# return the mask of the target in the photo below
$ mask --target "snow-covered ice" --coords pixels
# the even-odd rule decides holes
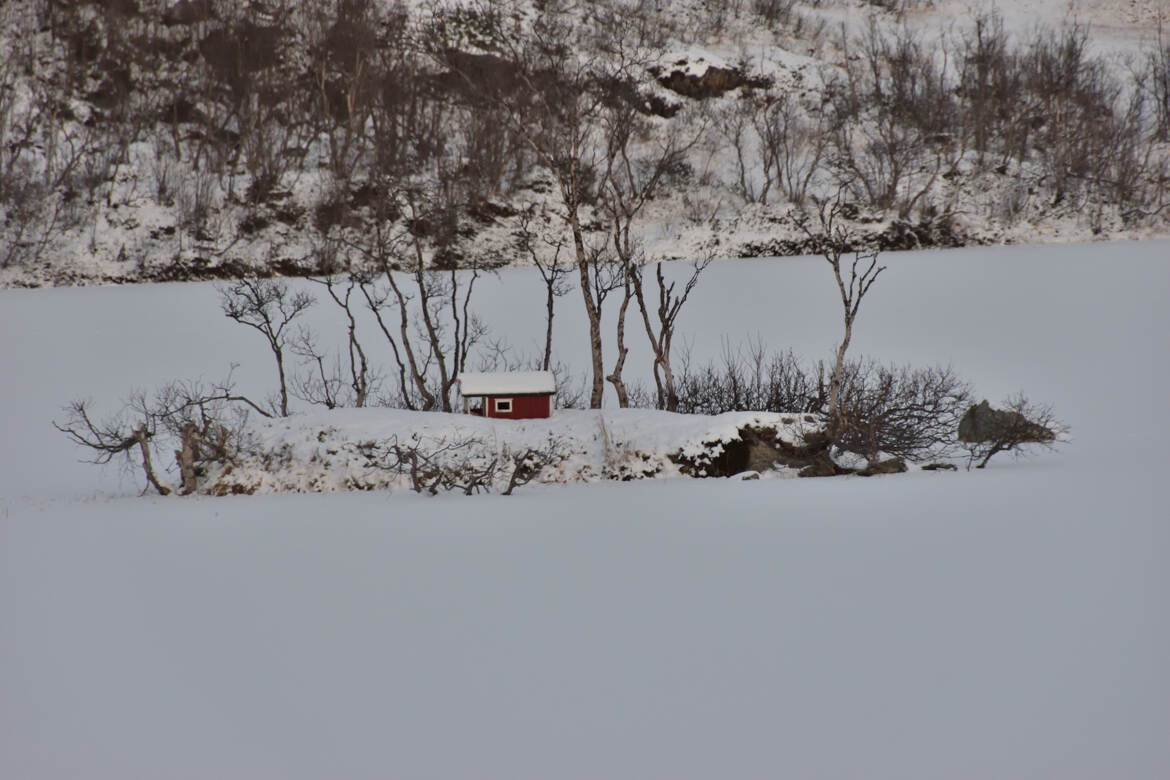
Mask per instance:
[[[218,378],[233,361],[243,390],[262,396],[273,372],[263,345],[219,315],[210,285],[0,291],[0,430],[0,778],[433,777],[1165,778],[1170,772],[1170,527],[1162,483],[1167,472],[1170,242],[886,254],[889,267],[863,306],[853,350],[894,362],[949,362],[993,401],[1019,388],[1052,404],[1075,438],[1060,451],[1028,460],[996,459],[985,472],[917,473],[865,480],[685,480],[525,488],[511,498],[376,493],[183,499],[137,498],[138,478],[75,463],[79,454],[48,423],[76,395],[105,408],[128,390],[180,377]],[[680,326],[700,361],[717,354],[722,340],[756,335],[811,359],[827,354],[837,336],[835,290],[822,260],[719,262],[700,285]],[[486,282],[479,310],[498,333],[524,349],[542,308],[534,271],[512,270]],[[558,312],[557,353],[581,368],[587,359],[578,301],[569,297]]]

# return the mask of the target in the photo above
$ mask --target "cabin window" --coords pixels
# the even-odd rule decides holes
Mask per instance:
[[[512,399],[497,399],[494,401],[495,405],[495,411],[498,413],[512,413]]]

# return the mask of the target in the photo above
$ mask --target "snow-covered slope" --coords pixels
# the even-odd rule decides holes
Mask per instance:
[[[333,38],[333,20],[292,4],[289,11],[228,3],[50,4],[46,11],[29,0],[14,0],[0,11],[0,51],[12,52],[0,69],[0,136],[6,137],[0,170],[0,287],[228,278],[251,272],[299,275],[334,267],[339,227],[351,226],[350,243],[370,233],[378,219],[370,207],[390,200],[387,183],[373,181],[374,127],[338,129],[345,84],[355,79],[340,55],[312,61]],[[955,80],[962,58],[956,42],[978,13],[999,12],[1012,45],[1025,45],[1039,25],[1055,31],[1076,20],[1087,30],[1090,55],[1125,93],[1153,49],[1166,8],[1153,0],[1036,0],[1032,2],[758,2],[642,4],[644,14],[663,36],[658,73],[701,77],[711,69],[738,70],[751,81],[773,85],[754,96],[739,88],[694,100],[669,90],[645,67],[630,75],[643,93],[684,111],[685,135],[706,130],[636,221],[635,231],[650,260],[696,256],[755,257],[808,250],[790,218],[798,203],[775,182],[769,199],[761,197],[763,158],[754,128],[765,116],[742,111],[788,98],[800,104],[790,135],[794,170],[817,158],[807,195],[832,198],[840,188],[862,208],[855,228],[888,248],[1151,238],[1166,236],[1165,139],[1154,141],[1150,127],[1099,155],[1093,171],[1044,157],[1052,138],[1025,138],[1018,161],[998,146],[988,158],[969,149],[968,129],[925,133],[875,129],[864,111],[849,120],[857,151],[906,147],[910,154],[868,157],[855,169],[840,168],[841,149],[802,145],[806,129],[823,141],[835,136],[821,122],[831,113],[826,86],[857,53],[841,51],[841,29],[860,36],[871,19],[887,34],[904,28],[922,36],[927,53],[950,40],[946,96],[964,94]],[[517,265],[530,261],[515,245],[520,213],[555,214],[560,207],[546,170],[521,158],[514,145],[491,150],[522,168],[457,199],[461,218],[448,258]],[[286,61],[212,83],[237,61],[216,58],[245,16],[253,32],[285,26]],[[476,168],[468,150],[492,128],[440,111],[441,139],[417,145],[447,148],[438,167],[446,172]],[[369,6],[391,15],[407,8],[415,32],[477,4],[376,1]],[[306,111],[311,118],[275,130],[242,108],[249,88],[270,90],[286,103],[269,118]],[[561,7],[517,0],[480,6],[485,17],[493,9],[518,30],[532,23],[536,7]],[[1025,115],[1036,129],[1057,123],[1051,105],[1012,105],[998,111]],[[332,172],[339,146],[366,148],[344,174]],[[1126,104],[1106,89],[1113,103],[1097,112],[1116,116],[1116,133],[1127,127]],[[1103,169],[1135,145],[1144,150],[1124,172]],[[432,186],[435,172],[422,164],[410,173],[411,186]],[[901,171],[893,200],[877,194],[892,169]],[[416,80],[434,78],[435,63],[421,54]],[[1070,137],[1101,118],[1068,119]],[[571,18],[585,15],[593,5],[563,4]],[[1156,100],[1151,91],[1140,120],[1149,125]],[[1070,146],[1070,159],[1091,146],[1082,137]],[[253,187],[271,167],[277,183]],[[741,126],[743,147],[733,148],[733,126]],[[649,134],[663,130],[663,117],[651,118]],[[598,229],[599,212],[588,212],[583,221]],[[315,106],[337,104],[319,117]]]

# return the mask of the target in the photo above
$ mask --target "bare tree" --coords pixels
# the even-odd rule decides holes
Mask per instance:
[[[554,320],[556,298],[564,296],[571,290],[571,285],[565,277],[572,269],[562,260],[562,251],[565,245],[563,238],[557,237],[552,238],[542,237],[540,241],[544,248],[538,248],[536,230],[533,226],[534,215],[530,209],[522,213],[519,220],[519,227],[515,234],[518,249],[527,255],[539,272],[545,288],[545,340],[541,370],[550,370],[552,359],[553,324]],[[551,249],[551,256],[547,253]]]
[[[348,385],[352,395],[351,402],[354,407],[365,407],[371,392],[381,379],[372,372],[366,350],[358,336],[358,324],[355,309],[357,304],[353,293],[359,288],[359,279],[351,275],[344,283],[344,290],[335,278],[330,276],[311,280],[324,286],[330,298],[346,317],[346,345]],[[320,355],[314,354],[314,350],[308,350],[316,365],[323,382],[324,373]]]
[[[674,412],[678,410],[679,400],[676,390],[675,374],[672,363],[673,343],[677,318],[703,272],[713,259],[712,254],[691,262],[691,272],[680,291],[676,291],[677,281],[666,282],[663,272],[663,265],[660,261],[655,267],[656,302],[652,300],[645,290],[642,267],[636,268],[632,276],[633,285],[646,334],[653,354],[653,374],[655,382],[657,408]]]
[[[273,355],[276,365],[279,384],[279,404],[275,407],[281,416],[288,416],[288,386],[285,367],[285,350],[292,335],[288,327],[316,301],[308,292],[291,292],[286,282],[269,279],[247,278],[219,288],[222,309],[226,317],[255,329],[263,335]]]
[[[597,280],[605,275],[594,263],[606,260],[605,254],[591,251],[587,243],[584,214],[595,193],[597,170],[605,157],[604,116],[623,100],[638,99],[629,93],[633,77],[640,74],[662,44],[657,30],[646,15],[622,6],[598,7],[580,22],[552,5],[539,9],[530,33],[518,42],[498,26],[484,25],[481,31],[504,59],[460,53],[454,41],[441,36],[431,44],[441,62],[472,88],[503,109],[500,114],[537,160],[553,177],[563,210],[561,215],[571,235],[582,297],[588,322],[592,372],[591,407],[601,407],[606,375],[602,353],[601,303],[597,294]]]
[[[442,217],[443,204],[430,201],[421,193],[403,190],[395,196],[406,215],[405,226],[392,226],[380,218],[372,231],[361,237],[344,239],[347,245],[381,270],[381,275],[354,275],[359,289],[394,354],[398,370],[400,401],[407,407],[452,412],[454,389],[459,373],[464,370],[473,349],[488,330],[470,308],[476,283],[482,272],[477,263],[462,272],[452,267],[436,271],[428,261],[424,235],[435,221]],[[395,324],[386,318],[396,310]]]
[[[629,393],[623,377],[623,370],[628,351],[625,341],[625,323],[631,302],[637,297],[641,308],[645,308],[640,275],[645,258],[640,243],[632,232],[635,221],[669,176],[686,166],[685,155],[702,137],[706,130],[705,123],[700,122],[685,135],[675,125],[663,130],[651,141],[652,124],[629,102],[614,101],[602,115],[602,126],[605,143],[605,163],[599,190],[599,201],[610,235],[610,245],[622,294],[615,325],[617,356],[612,370],[606,378],[615,388],[620,408],[629,407]],[[686,291],[688,295],[698,278],[701,268],[697,265]],[[669,367],[669,348],[666,363]],[[673,315],[669,325],[673,329]]]
[[[152,487],[162,496],[176,492],[157,473],[153,450],[159,440],[174,445],[175,462],[181,476],[180,495],[187,495],[196,492],[198,479],[210,465],[235,463],[244,445],[244,434],[249,408],[265,416],[270,415],[249,399],[237,393],[230,372],[225,380],[207,385],[199,381],[167,383],[152,394],[133,392],[125,402],[121,412],[101,421],[92,419],[85,401],[76,401],[66,408],[66,422],[52,424],[77,444],[93,452],[91,463],[108,464],[116,455],[125,454],[129,459],[136,450],[147,482],[143,494]]]
[[[839,192],[835,202],[817,201],[818,226],[811,226],[808,214],[803,212],[795,217],[796,226],[803,232],[832,269],[843,309],[844,332],[836,353],[830,384],[827,412],[832,419],[838,418],[841,412],[840,399],[845,366],[845,358],[853,333],[853,327],[863,299],[886,266],[877,266],[878,251],[872,250],[854,249],[857,242],[841,222],[843,203]],[[853,249],[853,257],[846,270],[841,256]]]
[[[128,421],[123,414],[96,423],[90,416],[85,401],[76,401],[66,408],[67,416],[63,424],[53,423],[54,427],[67,435],[77,444],[95,452],[91,462],[98,464],[107,464],[117,455],[126,454],[128,458],[134,449],[138,450],[147,484],[143,491],[143,495],[152,486],[161,495],[166,496],[173,492],[172,488],[161,481],[155,472],[149,443],[156,433],[156,421],[148,416],[144,419]]]

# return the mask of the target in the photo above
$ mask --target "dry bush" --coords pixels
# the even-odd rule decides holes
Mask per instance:
[[[970,386],[947,367],[886,366],[871,360],[858,360],[845,363],[840,394],[840,412],[830,419],[830,435],[835,446],[876,462],[882,453],[913,459],[929,459],[955,454],[959,444],[956,438],[957,425],[970,400]],[[721,360],[696,368],[685,362],[679,390],[679,412],[716,415],[727,411],[766,411],[782,413],[829,413],[829,385],[822,364],[807,369],[791,351],[770,353],[757,341],[735,351],[726,345]]]
[[[918,202],[931,191],[946,162],[953,161],[960,154],[953,131],[958,114],[951,77],[944,60],[941,65],[916,34],[904,28],[886,35],[872,18],[863,38],[852,42],[843,35],[840,44],[844,53],[843,75],[826,86],[834,150],[833,164],[839,184],[855,198],[881,210],[896,209],[901,218],[907,218]]]
[[[950,456],[958,451],[956,435],[959,421],[970,402],[971,387],[948,367],[939,366],[924,368],[886,366],[863,359],[848,366],[842,388],[840,413],[831,424],[831,435],[838,448],[865,456],[871,464],[878,462],[882,453],[908,459],[923,460]]]
[[[511,495],[516,487],[522,486],[537,478],[544,469],[557,463],[565,457],[564,444],[551,435],[544,445],[510,452],[507,447],[494,453],[483,440],[473,436],[450,438],[415,435],[404,441],[394,437],[384,444],[380,467],[408,478],[411,489],[418,493],[436,495],[440,492],[460,491],[465,495],[498,491],[503,495]]]
[[[753,0],[752,10],[771,28],[788,23],[792,17],[796,0]]]
[[[1170,141],[1170,35],[1165,30],[1161,21],[1159,21],[1158,34],[1155,44],[1145,53],[1146,71],[1138,81],[1137,87],[1148,91],[1156,120],[1156,138],[1162,142]]]
[[[732,411],[816,412],[824,409],[827,402],[827,388],[822,375],[807,371],[791,351],[770,354],[761,342],[749,342],[746,346],[735,349],[725,343],[720,360],[701,366],[692,365],[689,354],[683,354],[677,392],[679,413],[712,415]]]

